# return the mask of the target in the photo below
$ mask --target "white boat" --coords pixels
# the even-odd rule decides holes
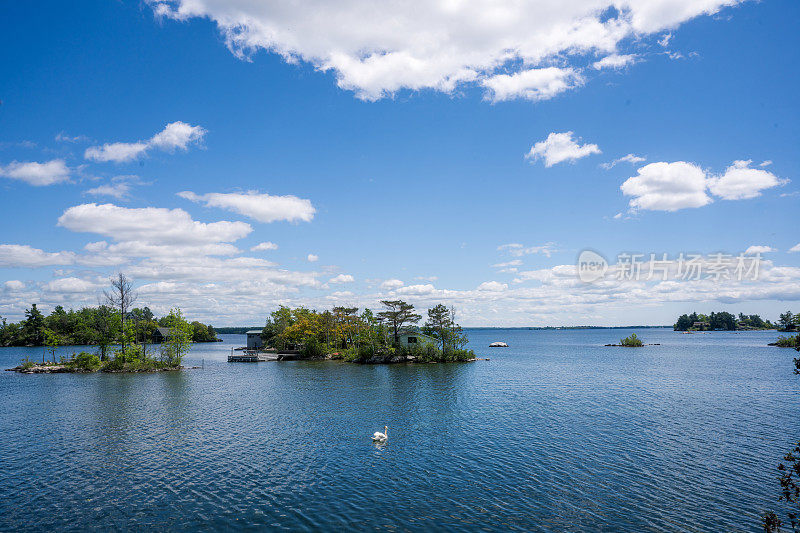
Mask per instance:
[[[508,344],[504,342],[496,341],[498,342],[493,342],[488,346],[491,347],[508,347]]]

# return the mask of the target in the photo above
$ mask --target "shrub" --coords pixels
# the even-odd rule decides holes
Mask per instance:
[[[301,351],[301,354],[304,358],[315,359],[323,358],[326,354],[326,346],[321,343],[316,339],[310,338],[304,345]]]
[[[81,352],[81,353],[73,355],[72,359],[66,362],[66,365],[76,370],[80,371],[93,372],[99,369],[101,362],[97,355],[86,352]]]
[[[643,342],[639,339],[635,333],[634,333],[627,337],[621,340],[619,345],[626,347],[643,347]]]
[[[780,336],[777,340],[775,344],[776,346],[783,347],[795,348],[800,347],[800,334],[794,336]]]

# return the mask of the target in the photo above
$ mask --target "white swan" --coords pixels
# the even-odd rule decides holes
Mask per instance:
[[[375,432],[372,438],[373,442],[380,443],[384,443],[387,441],[388,437],[388,426],[384,426],[384,433],[379,432]]]

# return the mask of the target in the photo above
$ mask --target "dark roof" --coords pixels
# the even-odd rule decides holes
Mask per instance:
[[[171,329],[166,327],[157,327],[156,330],[157,331],[164,337],[168,337],[171,333]]]

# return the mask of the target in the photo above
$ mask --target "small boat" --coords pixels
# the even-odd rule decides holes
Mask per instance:
[[[491,347],[495,348],[498,347],[508,347],[508,345],[507,343],[498,341],[499,342],[493,342],[488,346]]]

